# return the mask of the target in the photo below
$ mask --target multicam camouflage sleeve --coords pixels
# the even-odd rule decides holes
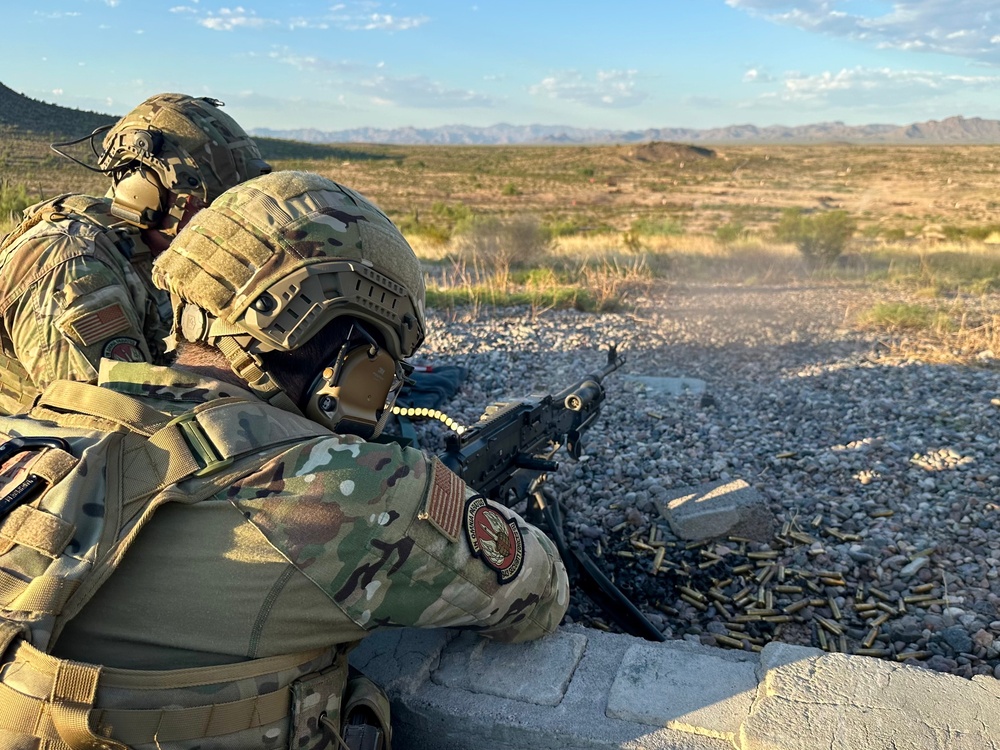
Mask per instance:
[[[357,625],[369,631],[380,626],[453,627],[472,628],[501,641],[526,641],[555,631],[568,607],[568,579],[562,562],[548,538],[509,509],[478,497],[438,461],[413,450],[332,435],[280,455],[232,489],[232,501],[284,556],[313,581]]]
[[[91,239],[66,233],[55,238],[49,237],[42,247],[34,247],[19,242],[8,257],[0,259],[0,314],[13,357],[21,363],[39,390],[55,379],[94,380],[101,357],[129,361],[153,361],[144,330],[148,295],[137,275],[124,260],[112,258],[110,263],[101,258],[102,253],[87,244]]]

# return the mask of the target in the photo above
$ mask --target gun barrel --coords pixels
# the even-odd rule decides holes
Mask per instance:
[[[592,403],[601,400],[603,396],[603,389],[599,383],[595,380],[586,380],[576,386],[574,390],[565,397],[564,402],[566,408],[577,413],[584,410]]]

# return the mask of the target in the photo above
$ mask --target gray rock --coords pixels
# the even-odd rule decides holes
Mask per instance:
[[[728,482],[715,482],[697,486],[680,488],[668,492],[660,506],[660,511],[669,523],[674,534],[684,540],[701,540],[736,535],[760,541],[769,541],[773,536],[775,524],[774,516],[763,496],[741,479]]]

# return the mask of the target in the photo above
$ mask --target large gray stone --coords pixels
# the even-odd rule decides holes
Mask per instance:
[[[661,501],[660,511],[669,523],[674,534],[683,539],[697,541],[735,535],[759,541],[769,541],[774,535],[774,516],[763,496],[742,480],[731,480],[669,490]]]
[[[660,644],[635,644],[628,649],[610,690],[607,712],[608,717],[682,731],[729,741],[735,743],[742,722],[748,717],[757,690],[756,659],[747,654],[706,648],[695,650],[676,641]]]

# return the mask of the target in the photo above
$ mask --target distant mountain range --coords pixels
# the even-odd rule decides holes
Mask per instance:
[[[833,122],[791,127],[778,125],[762,127],[749,124],[707,129],[671,128],[652,128],[641,130],[617,130],[580,128],[569,126],[499,124],[487,127],[456,125],[431,128],[360,128],[332,131],[313,129],[278,129],[258,128],[251,131],[253,135],[317,143],[358,143],[463,145],[640,143],[658,141],[720,143],[755,143],[759,142],[796,143],[841,141],[863,143],[969,143],[1000,144],[1000,121],[957,116],[938,121],[934,120],[908,125],[877,124],[854,126]]]
[[[939,121],[935,120],[903,126],[886,124],[852,126],[836,122],[791,127],[778,125],[761,127],[750,124],[708,129],[670,128],[652,128],[641,130],[620,130],[581,128],[571,126],[498,124],[488,127],[457,125],[428,128],[358,128],[335,131],[259,128],[249,131],[258,138],[289,140],[309,144],[353,143],[471,145],[518,144],[579,144],[669,142],[736,143],[798,143],[839,141],[857,143],[935,143],[1000,144],[1000,121],[956,116]],[[118,118],[109,115],[72,109],[35,100],[18,93],[0,83],[0,125],[38,133],[82,135],[102,125],[113,123]],[[283,156],[281,144],[270,143],[268,149],[276,157]]]

